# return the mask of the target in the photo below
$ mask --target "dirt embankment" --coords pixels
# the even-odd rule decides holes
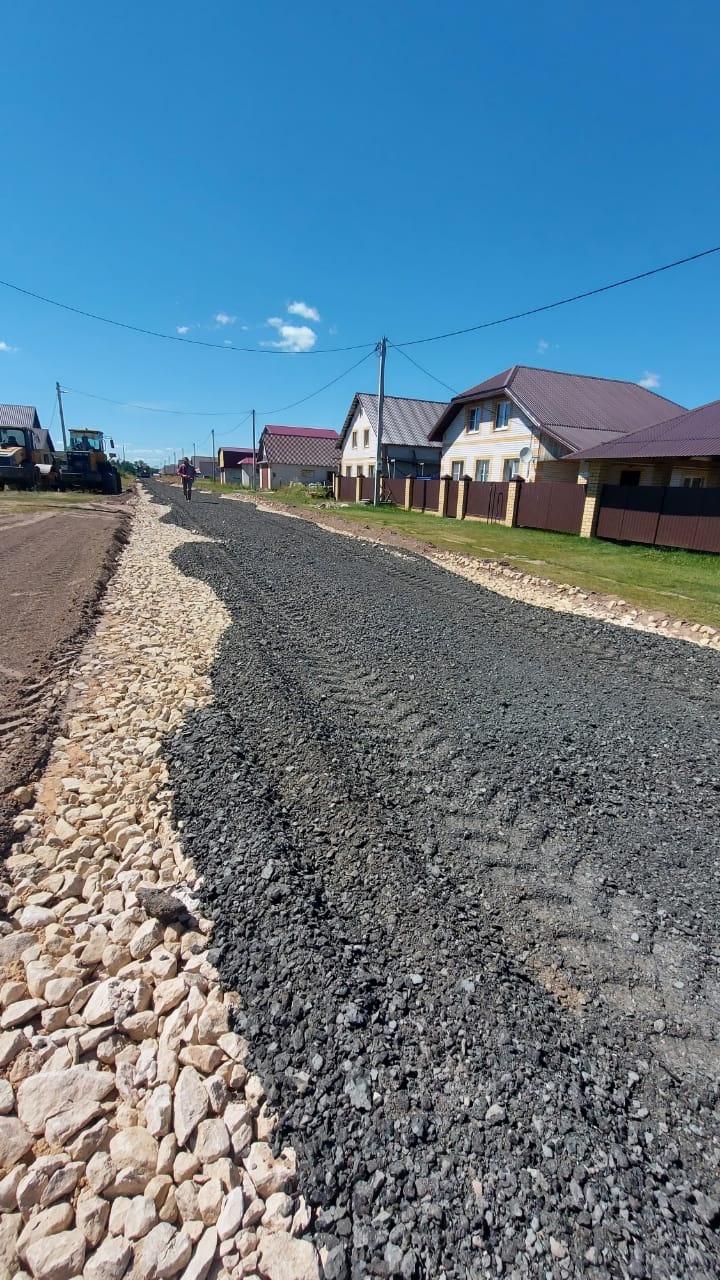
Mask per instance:
[[[0,672],[3,692],[0,701],[0,856],[4,856],[10,843],[12,818],[17,808],[11,792],[33,779],[45,758],[65,695],[69,673],[82,640],[93,621],[119,553],[126,540],[132,505],[130,495],[71,510],[0,514],[0,604],[3,614]]]

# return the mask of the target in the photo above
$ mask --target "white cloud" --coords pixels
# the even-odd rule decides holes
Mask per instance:
[[[287,324],[277,317],[272,317],[267,320],[268,325],[276,330],[278,335],[278,340],[260,344],[291,352],[302,352],[311,350],[316,343],[317,335],[309,326],[295,326]]]
[[[661,378],[659,374],[646,370],[643,377],[639,381],[639,385],[647,389],[656,389],[660,386]]]
[[[183,335],[189,333],[189,325],[183,325],[181,326],[176,326],[176,331],[179,335]]]
[[[537,344],[537,351],[540,355],[545,352],[549,349],[550,344],[546,340],[540,339]]]
[[[338,331],[338,327],[335,325],[331,325],[328,330],[329,334],[333,336],[337,335]]]
[[[221,326],[225,326],[235,324],[237,317],[223,312],[218,312],[214,318],[216,323]]]
[[[288,314],[298,316],[308,321],[319,322],[321,318],[317,308],[308,305],[303,301],[297,301],[289,304],[287,308]]]
[[[9,353],[13,353],[19,349],[10,345],[4,341],[0,341],[0,352]]]

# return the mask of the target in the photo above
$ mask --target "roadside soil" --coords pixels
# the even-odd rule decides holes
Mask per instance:
[[[117,556],[126,539],[133,495],[129,493],[95,504],[60,510],[0,511],[0,600],[3,616],[0,668],[3,694],[0,703],[0,857],[6,854],[10,843],[12,818],[18,807],[11,792],[35,778],[49,748],[66,691],[68,673],[95,616]]]
[[[243,1001],[234,1026],[252,1045],[252,1064],[281,1115],[276,1139],[297,1149],[299,1186],[312,1209],[316,1239],[335,1261],[328,1275],[467,1280],[489,1275],[650,1280],[717,1276],[720,1253],[720,1148],[718,1003],[720,659],[711,649],[505,598],[405,550],[331,535],[315,524],[210,495],[189,505],[158,485],[150,488],[171,510],[167,520],[214,539],[180,547],[174,563],[213,589],[231,615],[213,668],[213,702],[191,711],[164,746],[184,848],[203,878],[202,907],[215,924],[210,960]]]

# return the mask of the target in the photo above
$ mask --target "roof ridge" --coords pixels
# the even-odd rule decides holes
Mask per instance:
[[[629,379],[612,378],[601,375],[596,375],[570,372],[553,369],[542,366],[522,365],[513,366],[515,370],[524,369],[536,372],[543,372],[565,377],[578,377],[590,380],[613,383],[629,387],[637,387],[654,395],[658,398],[673,404],[678,403],[669,399],[652,388],[642,387],[640,383]]]
[[[384,395],[383,400],[403,400],[410,401],[414,403],[443,404],[450,403],[446,401],[439,401],[429,398],[406,396]],[[377,392],[357,392],[355,396],[370,396],[374,399],[377,399]]]

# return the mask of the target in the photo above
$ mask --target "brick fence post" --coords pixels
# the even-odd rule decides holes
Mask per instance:
[[[413,478],[411,477],[405,477],[403,504],[405,510],[411,510]]]
[[[508,495],[506,512],[504,522],[505,526],[512,527],[516,525],[519,496],[522,482],[515,480],[510,480],[508,487]]]
[[[602,477],[603,465],[600,460],[588,462],[586,488],[580,532],[579,536],[588,538],[595,536],[600,506],[600,497],[604,481]],[[583,478],[579,477],[579,483],[583,483]]]
[[[463,476],[460,481],[458,492],[458,497],[456,511],[456,518],[461,521],[465,518],[469,488],[471,481],[470,476]]]
[[[362,499],[362,476],[355,476],[355,496],[354,500],[356,504],[360,503]]]
[[[445,476],[440,478],[437,514],[445,517],[447,509],[448,488],[449,484],[449,477]]]

